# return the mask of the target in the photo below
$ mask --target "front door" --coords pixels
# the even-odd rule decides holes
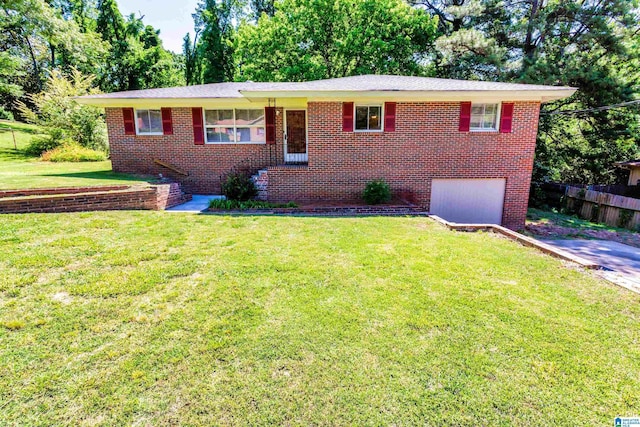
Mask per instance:
[[[290,163],[306,163],[308,160],[307,148],[306,115],[306,110],[285,110],[285,133],[284,138],[285,162]]]

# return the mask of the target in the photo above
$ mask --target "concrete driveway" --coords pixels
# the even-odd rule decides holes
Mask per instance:
[[[584,258],[594,262],[612,271],[610,272],[604,272],[605,277],[610,278],[620,277],[623,283],[615,282],[627,287],[635,287],[636,293],[640,288],[640,249],[635,247],[612,241],[598,240],[562,239],[558,240],[542,240],[543,242]]]

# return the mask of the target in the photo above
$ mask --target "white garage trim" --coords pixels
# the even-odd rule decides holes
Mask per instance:
[[[458,223],[473,223],[498,224],[502,223],[506,179],[502,178],[495,179],[433,179],[431,189],[430,212],[448,221]]]

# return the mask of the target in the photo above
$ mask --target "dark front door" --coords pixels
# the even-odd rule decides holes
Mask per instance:
[[[307,162],[308,158],[307,151],[306,124],[306,110],[286,110],[285,115],[286,128],[285,141],[285,162],[291,162],[302,163]]]

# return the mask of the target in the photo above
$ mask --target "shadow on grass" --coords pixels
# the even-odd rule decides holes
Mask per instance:
[[[37,156],[33,156],[26,154],[23,150],[11,148],[0,148],[0,162],[17,161],[24,161],[33,160],[37,159]]]

